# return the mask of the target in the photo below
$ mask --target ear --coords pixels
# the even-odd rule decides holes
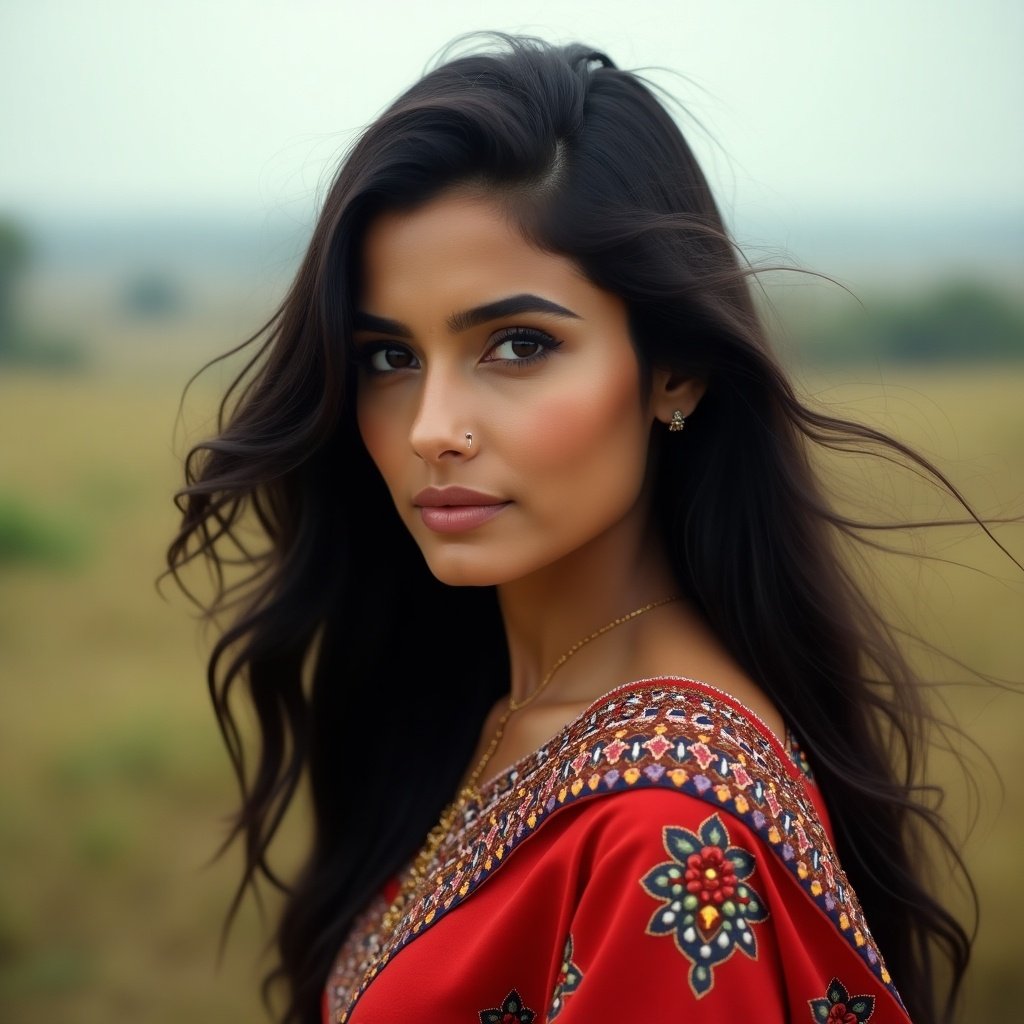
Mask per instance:
[[[684,418],[689,417],[696,408],[706,389],[707,383],[706,379],[693,376],[685,376],[675,371],[659,368],[655,368],[652,374],[651,395],[651,410],[655,418],[668,425],[671,421],[674,411],[678,410]]]

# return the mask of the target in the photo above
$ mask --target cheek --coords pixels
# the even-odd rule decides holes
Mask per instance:
[[[517,443],[518,452],[531,469],[539,473],[556,475],[567,483],[597,469],[606,478],[614,475],[628,463],[631,473],[637,461],[642,468],[644,459],[638,456],[647,436],[639,399],[639,385],[634,372],[625,372],[573,388],[536,403],[514,433]]]
[[[357,401],[356,417],[358,429],[363,442],[372,460],[390,485],[389,472],[394,460],[395,440],[392,435],[394,418],[388,416],[379,403],[367,401]]]

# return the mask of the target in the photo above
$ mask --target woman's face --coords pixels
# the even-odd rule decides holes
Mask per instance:
[[[359,352],[358,421],[363,441],[386,483],[400,515],[437,578],[452,585],[496,585],[520,579],[585,550],[629,517],[647,517],[641,496],[653,413],[640,388],[638,364],[630,339],[624,302],[589,282],[567,258],[536,250],[487,199],[445,196],[410,212],[383,214],[370,225],[364,243],[354,340]]]

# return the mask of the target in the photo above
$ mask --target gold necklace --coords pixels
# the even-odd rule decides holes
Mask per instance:
[[[426,876],[426,871],[441,843],[470,800],[479,801],[480,796],[476,783],[501,738],[506,723],[512,712],[526,706],[548,685],[555,674],[568,660],[584,646],[611,630],[660,606],[681,599],[673,595],[645,605],[617,618],[576,643],[560,656],[533,692],[523,701],[516,703],[510,695],[508,708],[503,714],[490,745],[457,797],[444,809],[438,822],[428,835],[423,847],[410,868],[394,901],[382,917],[379,934],[386,937],[390,935],[412,895]],[[377,972],[374,964],[363,980]]]

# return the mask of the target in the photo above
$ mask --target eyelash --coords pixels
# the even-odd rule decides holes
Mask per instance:
[[[531,355],[516,359],[489,359],[484,362],[496,362],[520,370],[546,358],[563,343],[545,332],[535,328],[512,327],[499,330],[493,338],[493,344],[488,348],[488,353],[510,341],[522,341],[533,342],[539,346],[538,351]],[[402,367],[383,370],[373,367],[373,358],[377,353],[395,350],[411,353],[407,347],[399,343],[379,343],[360,346],[357,352],[357,359],[366,372],[372,375],[385,376],[399,371]]]
[[[539,347],[537,353],[518,359],[511,359],[493,360],[519,369],[533,364],[546,358],[563,343],[545,332],[535,328],[503,328],[496,333],[494,343],[489,352],[509,341],[523,340],[536,343]]]

